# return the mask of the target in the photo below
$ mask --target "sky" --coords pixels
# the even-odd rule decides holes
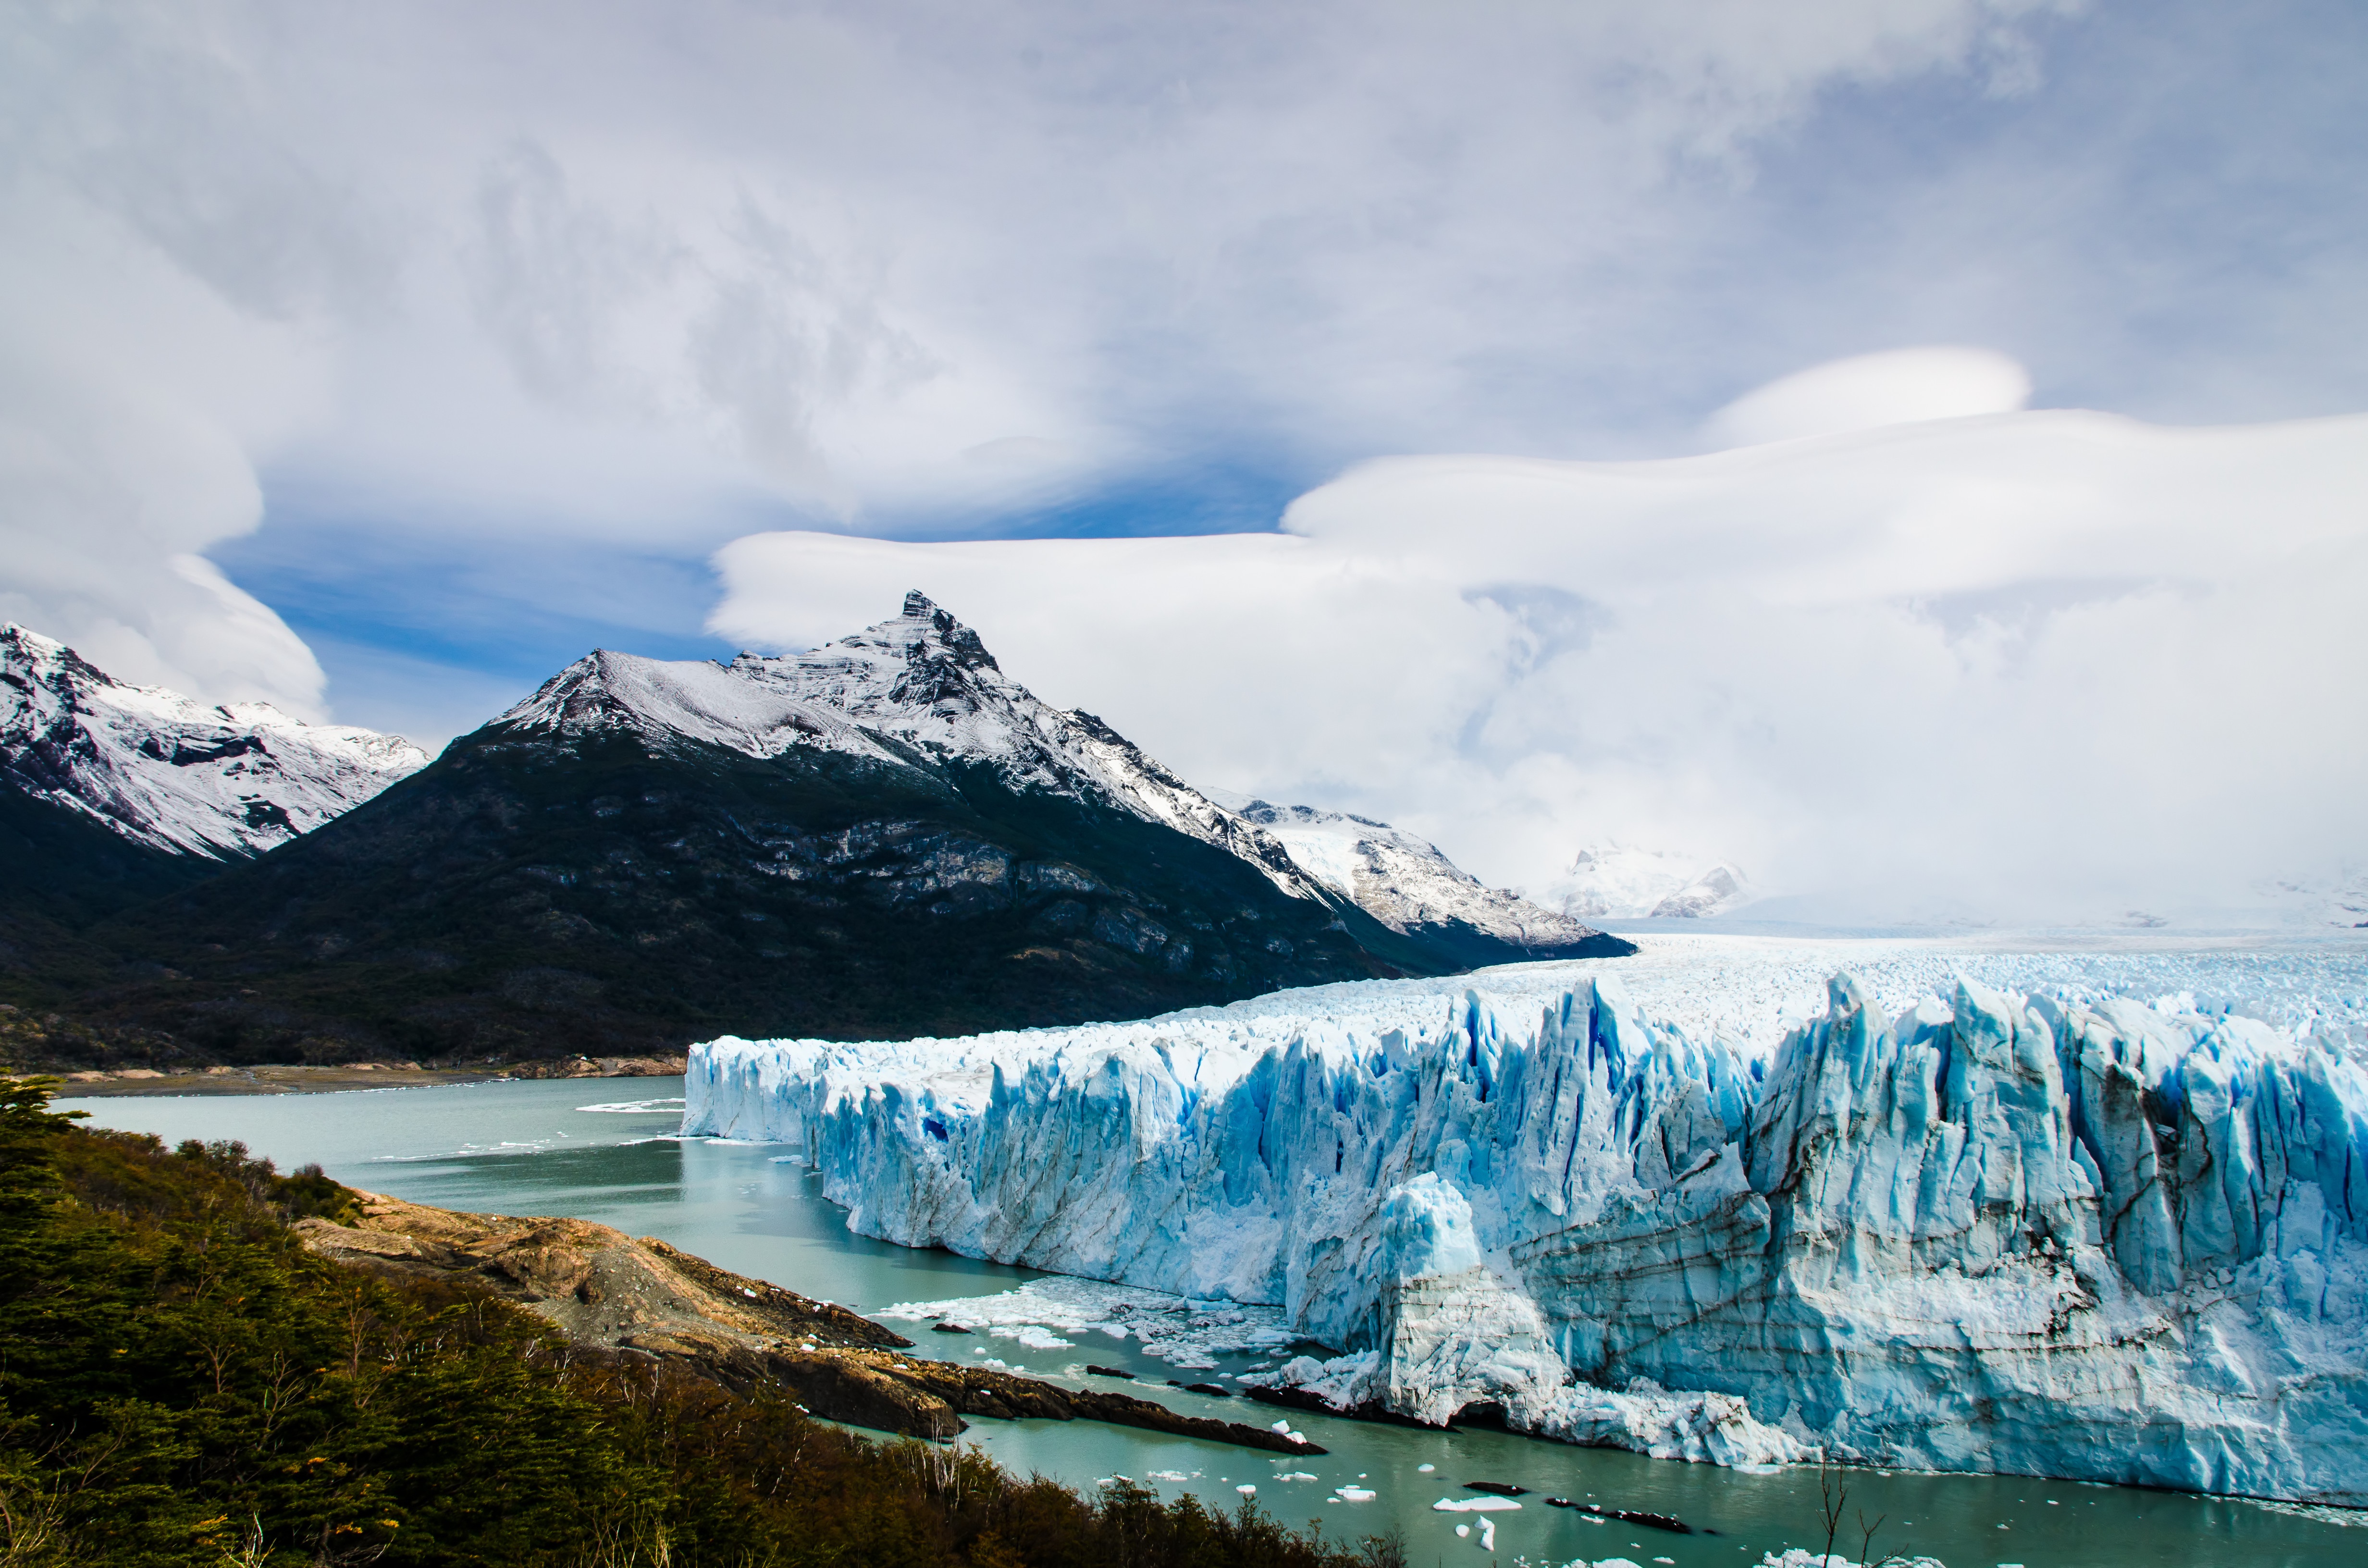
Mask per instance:
[[[1581,845],[1612,839],[1737,859],[1768,889],[1839,890],[1988,917],[2101,915],[2327,875],[2368,858],[2361,604],[2368,568],[2368,12],[2346,1],[1886,0],[1612,5],[1339,3],[363,4],[0,4],[0,608],[128,678],[405,733],[431,746],[479,724],[594,645],[679,658],[801,647],[886,617],[917,586],[976,626],[1012,674],[1054,702],[1089,707],[1193,780],[1379,816],[1426,834],[1488,881],[1547,891]]]

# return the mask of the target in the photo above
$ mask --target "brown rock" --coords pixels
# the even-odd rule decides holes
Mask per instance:
[[[663,1359],[743,1392],[765,1381],[782,1384],[814,1415],[914,1437],[950,1437],[965,1428],[962,1416],[1097,1420],[1286,1453],[1320,1454],[1326,1450],[1259,1427],[1190,1416],[1131,1395],[1070,1390],[1017,1374],[898,1354],[913,1343],[849,1310],[729,1272],[655,1238],[632,1239],[613,1228],[578,1220],[467,1214],[363,1193],[361,1223],[353,1227],[309,1218],[293,1226],[306,1247],[334,1260],[398,1277],[461,1279],[533,1310],[582,1350]]]

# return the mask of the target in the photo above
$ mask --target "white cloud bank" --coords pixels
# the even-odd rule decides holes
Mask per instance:
[[[1011,672],[1052,700],[1097,711],[1191,778],[1371,813],[1429,834],[1484,877],[1543,888],[1579,845],[1609,835],[1737,857],[1770,890],[1829,894],[1879,917],[1965,912],[2001,919],[2109,919],[2128,909],[2240,902],[2263,876],[2318,871],[2368,850],[2367,648],[2357,618],[2368,588],[2368,416],[2229,428],[2169,429],[2092,413],[2054,411],[1920,421],[1660,462],[1574,463],[1476,456],[1368,462],[1293,504],[1281,536],[907,544],[789,532],[740,539],[716,557],[727,588],[712,629],[759,646],[801,647],[883,617],[915,585],[973,622]]]
[[[286,326],[245,319],[138,249],[120,245],[82,210],[17,189],[0,196],[12,243],[0,248],[0,615],[64,641],[119,678],[169,687],[215,701],[263,699],[306,719],[323,716],[324,673],[309,649],[272,610],[232,584],[202,551],[256,527],[264,507],[252,455],[296,422],[298,405],[321,394],[318,357]]]
[[[1261,461],[1471,440],[1526,447],[1573,424],[1568,400],[1505,368],[1542,352],[1567,365],[1635,352],[1634,273],[1682,272],[1759,140],[1801,122],[1828,87],[2013,74],[2054,0],[1927,0],[1771,7],[1717,0],[1651,7],[1203,3],[1108,8],[1036,0],[891,3],[323,6],[301,0],[133,0],[96,7],[30,0],[0,38],[0,606],[141,678],[313,709],[321,674],[275,616],[203,565],[203,551],[257,526],[261,472],[304,494],[332,553],[339,527],[403,532],[448,561],[494,535],[704,551],[757,512],[819,517],[852,528],[939,528],[1264,443]]]
[[[1722,449],[1846,433],[1893,424],[2018,411],[2029,403],[2032,390],[2030,374],[2018,361],[1994,351],[1960,346],[1898,349],[1828,362],[1782,378],[1736,400],[1713,415],[1704,426],[1711,447]]]

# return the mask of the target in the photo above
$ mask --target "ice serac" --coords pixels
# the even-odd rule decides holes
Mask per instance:
[[[1474,992],[1417,1017],[1404,999],[1291,1014],[1238,1007],[1111,1026],[872,1046],[716,1040],[693,1051],[687,1129],[798,1142],[863,1233],[1187,1295],[1281,1304],[1291,1328],[1345,1354],[1293,1360],[1271,1380],[1329,1403],[1441,1422],[1478,1407],[1537,1434],[1727,1463],[1827,1453],[1893,1464],[2019,1472],[2368,1506],[2368,1078],[2308,1038],[2185,1001],[1998,993],[1965,980],[1892,1017],[1847,973],[1832,980],[1823,1016],[1794,1028],[1765,1063],[1645,1016],[1603,976],[1538,1009],[1497,1005]]]
[[[105,828],[150,850],[215,860],[252,857],[320,825],[427,765],[427,754],[403,738],[357,728],[306,723],[259,701],[211,707],[174,691],[119,682],[57,642],[11,623],[0,626],[0,786]]]

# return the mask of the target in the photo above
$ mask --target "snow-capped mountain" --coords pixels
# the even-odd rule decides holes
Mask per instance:
[[[593,653],[361,811],[180,893],[171,910],[109,929],[177,977],[116,1006],[146,1027],[180,1028],[200,1006],[208,1036],[251,1053],[342,1040],[341,1051],[419,1056],[652,1051],[731,1029],[875,1039],[1144,1016],[1294,986],[1448,972],[1532,956],[1534,950],[1455,921],[1395,929],[1304,870],[1273,835],[1207,798],[1091,714],[1053,708],[1004,674],[973,631],[916,593],[893,619],[806,653],[715,664]],[[1583,932],[1588,952],[1629,952],[1620,938]]]
[[[1718,861],[1705,865],[1701,857],[1686,852],[1649,849],[1608,841],[1581,849],[1553,894],[1565,915],[1574,918],[1702,918],[1727,913],[1758,896],[1744,873],[1730,863]]]
[[[665,745],[677,737],[722,745],[758,758],[805,746],[886,762],[984,766],[1015,792],[1049,794],[1124,811],[1225,850],[1258,869],[1280,890],[1295,898],[1319,898],[1318,887],[1331,887],[1364,904],[1352,890],[1298,859],[1260,820],[1227,810],[1142,751],[1091,713],[1053,708],[1006,676],[973,631],[916,591],[907,595],[899,617],[807,653],[771,658],[745,653],[728,665],[661,661],[601,651],[580,660],[501,718],[501,724],[575,734],[603,728],[630,728]],[[1428,846],[1406,839],[1456,878],[1471,883]],[[1574,942],[1593,934],[1572,926]]]
[[[11,623],[0,627],[0,786],[101,825],[136,844],[175,855],[229,860],[254,856],[320,825],[428,764],[427,756],[405,739],[359,728],[305,723],[261,702],[210,707],[169,689],[120,683],[60,642]]]
[[[1239,818],[1281,842],[1294,862],[1311,877],[1353,901],[1391,929],[1403,933],[1458,926],[1478,931],[1515,948],[1546,954],[1578,946],[1600,934],[1572,917],[1537,905],[1511,892],[1486,887],[1425,839],[1369,818],[1300,805],[1279,805],[1250,796],[1211,790],[1209,797]]]

